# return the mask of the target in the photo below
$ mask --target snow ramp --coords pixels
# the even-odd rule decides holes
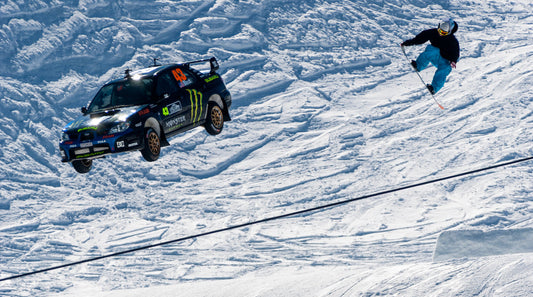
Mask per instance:
[[[476,230],[455,230],[442,232],[438,238],[433,257],[433,261],[441,261],[460,258],[469,258],[508,254],[529,253],[533,253],[533,228],[526,228],[522,229],[515,229],[486,231]]]

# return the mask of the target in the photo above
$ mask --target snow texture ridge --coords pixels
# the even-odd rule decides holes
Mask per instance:
[[[0,277],[6,277],[343,200],[533,155],[533,36],[533,7],[530,0],[498,1],[359,0],[339,1],[221,0],[199,1],[10,0],[0,3],[0,264]],[[277,221],[1,283],[0,296],[172,296],[177,290],[185,296],[528,296],[532,290],[533,261],[530,245],[533,225],[533,168],[529,162],[371,199],[294,218]],[[58,143],[62,127],[75,118],[104,82],[122,76],[125,69],[145,68],[157,57],[162,64],[207,58],[215,55],[220,63],[220,73],[233,96],[232,120],[216,138],[199,128],[174,137],[157,162],[144,162],[139,152],[95,160],[92,172],[79,176],[69,164],[60,163]],[[398,44],[425,29],[434,27],[446,16],[458,21],[461,58],[438,97],[445,110],[439,110],[406,63]],[[408,54],[415,57],[424,47],[409,47]],[[421,73],[427,81],[433,73],[431,68]],[[472,249],[453,250],[461,245]],[[486,253],[480,250],[500,246]]]

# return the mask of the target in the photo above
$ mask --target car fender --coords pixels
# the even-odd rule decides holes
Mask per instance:
[[[214,94],[210,96],[208,102],[216,102],[220,107],[225,108],[225,106],[220,96],[221,95],[215,94]]]
[[[158,120],[153,117],[149,117],[145,122],[144,127],[144,131],[145,131],[150,128],[154,129],[155,132],[159,135],[162,147],[170,145],[165,136],[158,121]]]
[[[231,119],[229,115],[228,107],[224,104],[224,102],[221,97],[221,96],[217,94],[214,94],[210,96],[208,102],[216,102],[222,109],[224,116],[224,121],[231,121]]]
[[[144,128],[146,129],[151,128],[155,130],[157,134],[161,137],[161,129],[159,123],[155,118],[151,117],[145,121]]]

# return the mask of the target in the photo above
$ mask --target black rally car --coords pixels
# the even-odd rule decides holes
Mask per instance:
[[[146,161],[154,161],[158,159],[161,147],[169,145],[168,138],[198,126],[204,126],[209,134],[215,135],[221,132],[225,121],[230,121],[229,109],[231,105],[231,96],[217,70],[219,66],[217,60],[214,58],[164,66],[159,65],[136,71],[127,70],[124,78],[111,81],[102,87],[87,107],[82,107],[83,116],[67,124],[63,130],[59,145],[62,162],[70,162],[77,172],[86,173],[90,171],[94,159],[121,152],[140,150]],[[203,73],[192,68],[192,64],[209,63],[210,69],[209,73]]]

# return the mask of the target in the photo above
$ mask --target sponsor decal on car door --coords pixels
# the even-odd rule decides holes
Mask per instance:
[[[167,132],[171,132],[180,128],[184,126],[186,122],[186,117],[182,113],[183,109],[182,105],[180,101],[175,101],[163,107],[161,112],[163,117],[164,129]]]

